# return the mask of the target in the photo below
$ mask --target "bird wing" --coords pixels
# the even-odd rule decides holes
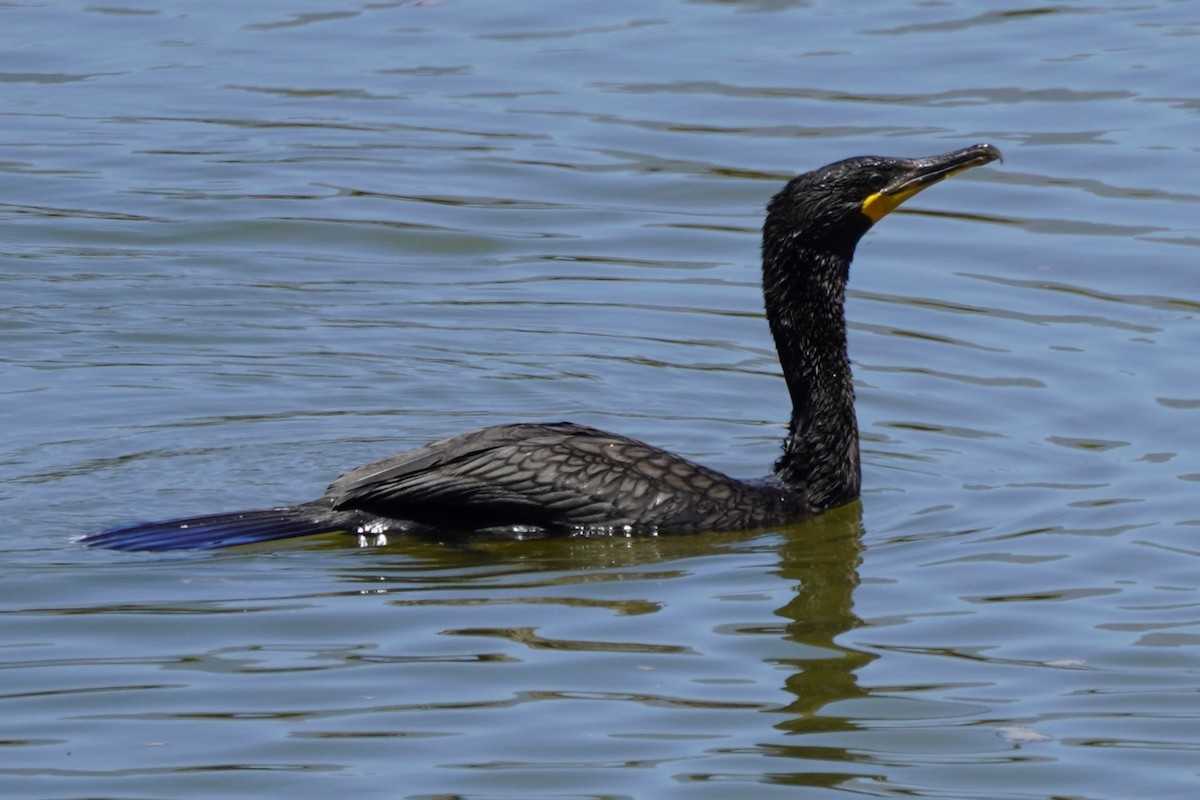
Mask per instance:
[[[351,471],[331,484],[325,495],[337,510],[359,509],[389,518],[410,520],[440,528],[461,527],[470,529],[499,526],[672,528],[681,530],[683,520],[728,507],[742,483],[676,455],[630,438],[571,423],[498,425],[451,437]]]

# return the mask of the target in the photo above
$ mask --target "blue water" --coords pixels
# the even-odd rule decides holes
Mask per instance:
[[[775,798],[1193,798],[1200,786],[1200,510],[1200,283],[1197,279],[1200,19],[1192,2],[1073,3],[1023,8],[1001,2],[641,2],[147,3],[119,6],[19,1],[0,6],[0,558],[0,796],[18,798],[384,797],[421,798]],[[143,555],[84,550],[73,538],[123,521],[305,501],[346,468],[465,429],[507,421],[570,419],[640,437],[741,477],[767,472],[790,410],[762,314],[756,258],[763,204],[790,175],[854,154],[927,155],[982,141],[1000,146],[1007,159],[935,187],[881,223],[859,246],[848,305],[864,455],[864,500],[804,526],[755,534],[629,540],[451,544],[404,540],[369,549],[336,538],[211,554]]]

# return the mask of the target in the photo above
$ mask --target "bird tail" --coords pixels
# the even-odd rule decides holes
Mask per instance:
[[[138,523],[120,526],[84,536],[80,541],[85,545],[125,551],[155,551],[208,550],[327,533],[357,531],[367,520],[358,512],[338,512],[315,505],[295,506]]]

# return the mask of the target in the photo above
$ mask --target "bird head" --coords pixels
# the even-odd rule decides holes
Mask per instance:
[[[1000,150],[989,144],[978,144],[967,148],[936,156],[912,159],[871,156],[862,156],[836,162],[793,178],[770,202],[764,230],[764,251],[777,246],[786,249],[797,247],[826,252],[849,259],[858,241],[870,227],[911,197],[928,187],[960,172],[1001,158]]]

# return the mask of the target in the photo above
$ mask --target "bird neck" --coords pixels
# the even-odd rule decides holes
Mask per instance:
[[[854,409],[854,391],[848,353],[844,309],[845,287],[853,251],[842,253],[805,249],[791,241],[776,251],[770,244],[764,246],[764,290],[766,311],[792,402],[792,415],[782,454],[775,465],[775,473],[788,488],[801,495],[812,512],[839,506],[857,497],[861,486],[858,431]]]

